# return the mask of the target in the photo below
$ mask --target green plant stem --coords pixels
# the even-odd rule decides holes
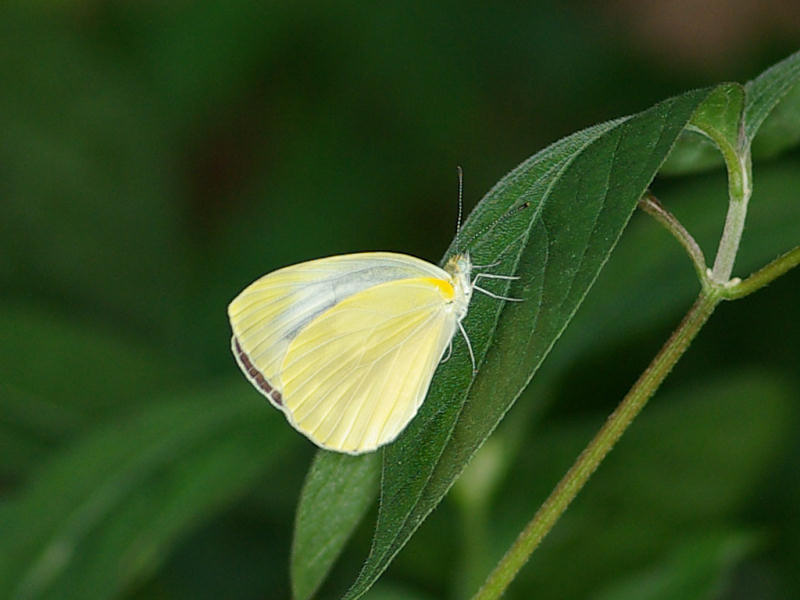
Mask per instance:
[[[748,277],[744,280],[728,286],[724,287],[721,291],[723,298],[731,300],[740,298],[750,294],[765,286],[775,279],[779,277],[800,263],[800,245],[777,258]]]
[[[489,576],[472,600],[487,600],[500,598],[517,573],[563,513],[668,374],[712,313],[722,297],[714,290],[703,290],[679,326],[673,333],[594,438],[577,459]]]
[[[722,152],[728,172],[729,186],[729,203],[723,233],[721,237],[711,275],[712,280],[718,284],[726,283],[730,278],[744,227],[745,219],[752,190],[751,175],[751,164],[749,148],[745,148],[736,153]]]

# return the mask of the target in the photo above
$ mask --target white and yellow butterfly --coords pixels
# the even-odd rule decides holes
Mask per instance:
[[[243,290],[229,305],[228,313],[233,333],[231,349],[241,369],[254,386],[282,411],[291,425],[322,448],[352,454],[368,453],[394,440],[416,414],[427,393],[433,375],[458,329],[463,333],[475,369],[471,345],[461,323],[467,313],[474,289],[503,300],[515,300],[491,293],[475,284],[481,278],[516,279],[512,277],[479,273],[472,279],[473,267],[468,252],[452,256],[443,269],[418,258],[398,253],[377,252],[335,256],[292,265],[265,275]]]

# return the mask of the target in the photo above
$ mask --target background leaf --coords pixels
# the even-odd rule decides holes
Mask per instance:
[[[181,386],[196,371],[181,361],[176,361],[166,352],[155,349],[130,334],[105,330],[89,319],[81,320],[35,304],[0,303],[0,326],[6,343],[0,346],[0,415],[0,445],[6,450],[0,454],[0,475],[17,481],[31,467],[54,451],[60,444],[106,418],[135,410],[169,388]]]
[[[774,108],[763,122],[754,139],[752,151],[755,159],[767,159],[777,157],[800,143],[800,83],[795,82],[783,98]]]
[[[754,549],[756,539],[752,534],[735,532],[706,537],[684,543],[648,569],[613,585],[604,591],[592,596],[598,600],[676,600],[693,599],[697,600],[718,598],[725,588],[726,580],[736,563]]]
[[[762,125],[776,106],[800,80],[800,50],[768,69],[754,79],[748,82],[745,87],[746,98],[744,128],[744,132],[748,140],[752,142]]]

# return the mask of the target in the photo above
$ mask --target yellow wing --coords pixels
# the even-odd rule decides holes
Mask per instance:
[[[232,350],[239,366],[254,386],[278,408],[283,409],[280,367],[290,343],[306,325],[325,311],[352,295],[372,286],[397,279],[427,277],[440,279],[449,277],[446,272],[434,265],[408,255],[381,252],[344,255],[309,261],[277,270],[262,277],[242,291],[229,305],[228,314],[233,332]]]
[[[323,313],[307,325],[290,344],[280,369],[280,378],[283,388],[283,409],[292,425],[321,447],[353,454],[368,452],[395,439],[413,417],[424,399],[434,372],[457,327],[456,318],[449,303],[453,296],[453,289],[448,280],[428,277],[396,280],[370,287],[351,296]]]

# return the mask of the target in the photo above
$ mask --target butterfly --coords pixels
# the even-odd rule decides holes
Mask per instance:
[[[511,276],[476,273],[468,252],[454,254],[442,268],[421,259],[400,253],[368,252],[327,257],[282,268],[262,277],[244,289],[227,307],[233,335],[231,341],[233,356],[246,377],[275,407],[283,412],[290,424],[321,448],[351,454],[370,452],[394,440],[412,420],[426,396],[435,371],[458,330],[463,334],[475,370],[474,354],[463,324],[474,290],[502,300],[518,300],[495,294],[477,285],[480,278],[517,279]]]

